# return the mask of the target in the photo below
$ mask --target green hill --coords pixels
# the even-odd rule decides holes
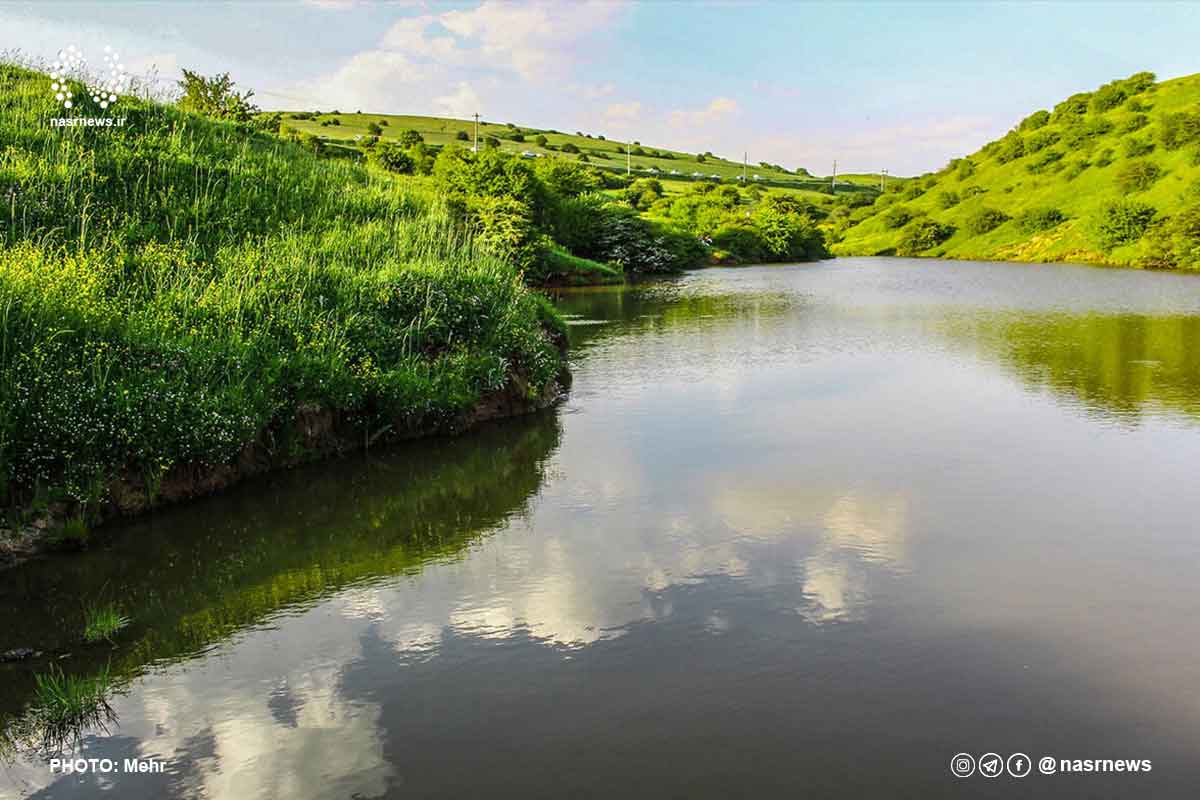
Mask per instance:
[[[634,177],[656,177],[670,190],[681,191],[689,183],[716,177],[719,181],[738,183],[743,173],[743,163],[706,153],[688,153],[671,149],[609,139],[603,136],[577,132],[573,134],[506,123],[480,121],[478,133],[481,148],[489,138],[496,140],[502,151],[539,157],[564,157],[623,174],[628,167]],[[438,117],[335,112],[282,111],[283,128],[322,138],[329,145],[356,149],[366,137],[377,136],[382,140],[397,139],[406,131],[416,130],[428,145],[439,147],[454,144],[470,147],[474,143],[475,121]],[[745,167],[746,183],[814,195],[822,194],[830,184],[830,178],[810,175],[805,169],[790,171],[779,165],[752,162]],[[844,191],[875,191],[880,183],[877,175],[839,175],[839,186]]]
[[[956,159],[935,174],[892,186],[870,206],[841,212],[826,224],[835,255],[889,254],[1025,261],[1077,261],[1129,266],[1200,268],[1200,74],[1158,83],[1148,72],[1064,99],[1051,111],[1039,111],[1022,120],[1012,131],[968,157]]]
[[[555,392],[561,368],[561,324],[545,300],[527,289],[514,265],[479,248],[440,195],[421,183],[341,160],[319,158],[307,149],[239,124],[215,121],[159,104],[124,96],[117,108],[126,125],[98,128],[52,126],[63,110],[47,90],[48,75],[0,63],[0,498],[0,506],[35,515],[74,516],[72,531],[80,536],[97,516],[216,489],[245,474],[377,441],[462,427],[477,418],[540,404]],[[74,113],[99,114],[85,102]]]

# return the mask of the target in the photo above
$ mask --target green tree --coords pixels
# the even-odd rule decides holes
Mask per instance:
[[[182,69],[183,78],[177,82],[182,92],[176,105],[182,110],[213,118],[243,122],[249,122],[260,109],[250,101],[254,91],[239,92],[234,89],[236,85],[228,73],[206,77],[186,69]]]
[[[407,149],[424,142],[423,136],[416,129],[409,129],[402,132],[396,139],[402,147]]]

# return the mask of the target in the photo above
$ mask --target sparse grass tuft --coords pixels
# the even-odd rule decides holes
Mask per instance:
[[[35,691],[31,727],[40,737],[43,748],[48,751],[59,752],[80,742],[83,732],[89,728],[98,728],[106,732],[108,725],[116,721],[116,716],[107,699],[111,684],[110,670],[107,665],[94,675],[84,677],[65,674],[58,666],[52,664],[49,671],[35,675]]]
[[[83,639],[91,644],[103,640],[111,641],[114,635],[129,625],[131,620],[127,617],[121,614],[119,609],[113,604],[107,604],[97,607],[85,609],[85,621],[83,633]]]

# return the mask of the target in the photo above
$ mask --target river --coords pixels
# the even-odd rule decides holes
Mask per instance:
[[[557,409],[472,432],[261,478],[222,495],[115,527],[86,553],[31,562],[0,574],[0,651],[25,645],[52,654],[67,673],[88,674],[110,665],[115,724],[83,733],[82,757],[154,760],[162,773],[53,775],[44,758],[17,752],[0,763],[0,797],[239,798],[582,797],[1193,797],[1200,773],[1200,277],[1068,266],[846,258],[817,264],[704,270],[662,283],[565,292],[556,302],[571,321],[573,392]],[[1151,761],[1152,771],[956,778],[949,767],[957,754]],[[110,645],[79,642],[83,602],[116,601],[133,622]],[[0,664],[0,713],[15,714],[30,701],[34,663]]]

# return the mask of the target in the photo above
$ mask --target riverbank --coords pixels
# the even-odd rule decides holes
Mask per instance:
[[[61,113],[38,72],[0,65],[0,195],[7,201],[0,228],[0,501],[13,555],[38,550],[49,541],[82,545],[94,526],[119,515],[215,491],[249,475],[415,436],[459,432],[477,421],[540,408],[561,395],[565,386],[565,327],[547,300],[527,287],[514,264],[479,246],[441,195],[424,185],[330,158],[240,124],[212,121],[155,103],[121,98],[122,126],[55,128],[49,121]]]

